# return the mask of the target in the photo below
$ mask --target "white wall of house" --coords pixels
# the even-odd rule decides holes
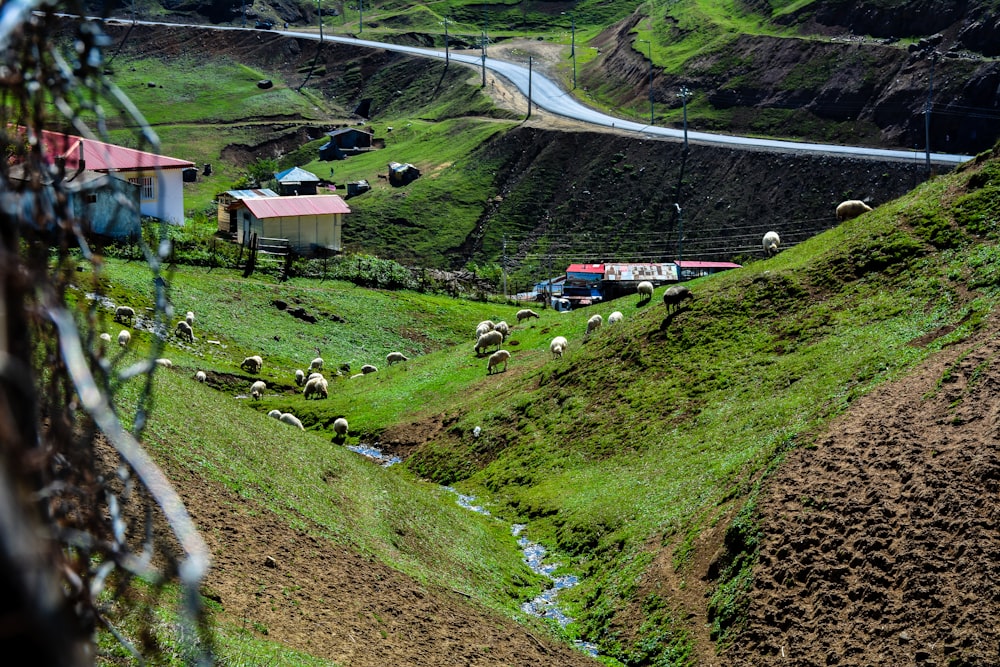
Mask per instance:
[[[137,182],[140,187],[140,211],[142,215],[156,218],[175,225],[183,225],[185,217],[184,205],[183,176],[181,169],[161,169],[131,172],[127,171],[114,172],[115,176],[127,181]]]

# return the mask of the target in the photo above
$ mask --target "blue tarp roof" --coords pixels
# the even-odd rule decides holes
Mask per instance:
[[[294,167],[275,174],[275,179],[279,182],[299,183],[304,182],[319,182],[320,180],[317,176],[299,167]]]

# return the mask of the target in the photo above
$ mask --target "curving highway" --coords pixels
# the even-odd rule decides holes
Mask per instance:
[[[919,152],[768,139],[689,131],[687,137],[689,142],[747,148],[843,155],[911,162],[928,159],[933,163],[954,165],[967,161],[974,156],[956,154]],[[530,74],[530,94],[532,103],[547,112],[586,123],[672,139],[683,139],[685,134],[683,130],[646,124],[608,115],[584,105],[553,81],[533,70]],[[326,34],[322,40],[368,48],[390,50],[414,56],[444,60],[447,54],[443,51]],[[527,98],[529,91],[529,69],[523,65],[487,57],[484,62],[487,69],[509,81]],[[148,21],[136,21],[144,25],[184,26],[192,29],[229,30],[250,30],[254,29],[232,26],[207,26]],[[481,56],[449,52],[448,59],[480,69],[484,63]],[[285,36],[305,39],[320,40],[318,33],[284,30],[269,30]]]

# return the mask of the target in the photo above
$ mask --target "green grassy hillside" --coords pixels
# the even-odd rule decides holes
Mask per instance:
[[[689,284],[696,298],[668,316],[658,294],[646,305],[631,297],[567,314],[548,312],[517,327],[505,347],[513,353],[507,372],[487,376],[484,359],[473,354],[473,328],[481,318],[514,320],[515,306],[461,302],[302,280],[280,285],[220,272],[178,268],[169,282],[175,309],[196,311],[198,341],[189,349],[168,349],[176,367],[162,374],[151,431],[160,456],[238,489],[293,519],[292,509],[318,523],[330,535],[417,576],[456,587],[510,613],[534,581],[518,564],[518,555],[475,517],[450,508],[424,479],[472,492],[505,521],[527,523],[530,537],[550,547],[583,582],[561,597],[579,623],[578,631],[623,664],[682,663],[691,655],[692,631],[676,602],[648,592],[652,561],[665,552],[682,578],[705,530],[730,522],[730,551],[720,562],[709,612],[715,638],[723,642],[739,621],[754,554],[754,495],[758,482],[790,447],[809,447],[817,430],[875,385],[904,375],[914,363],[976,330],[995,306],[998,294],[996,218],[1000,209],[1000,163],[993,154],[766,261]],[[328,400],[305,401],[291,382],[292,372],[312,358],[316,347],[330,365],[376,363],[380,372],[356,379],[335,378]],[[409,458],[378,478],[344,450],[330,445],[332,420],[344,414],[352,424],[347,443],[394,441]],[[142,267],[110,262],[105,272],[114,301],[144,303]],[[237,370],[243,355],[262,353],[270,392],[259,404],[240,398],[254,378]],[[281,428],[262,415],[271,408],[293,411],[307,424],[303,439],[278,446]],[[270,305],[276,298],[348,320],[307,325]],[[596,311],[605,316],[622,310],[625,322],[584,337],[586,319]],[[328,468],[349,480],[343,489],[317,485],[302,472]],[[219,375],[215,388],[196,386],[189,378],[198,367]],[[551,359],[547,342],[557,334],[571,340],[563,359]],[[394,348],[409,352],[412,361],[386,369],[383,356]],[[343,508],[345,494],[363,496],[362,511],[349,516]],[[415,540],[394,541],[386,526],[394,526]]]

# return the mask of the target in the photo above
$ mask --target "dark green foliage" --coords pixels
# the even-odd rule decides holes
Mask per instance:
[[[750,496],[726,530],[723,553],[711,564],[709,576],[719,582],[708,604],[708,615],[713,639],[723,641],[729,632],[737,628],[739,622],[744,618],[749,602],[747,595],[752,584],[752,568],[756,562],[759,545],[763,534],[757,521],[756,493]]]

